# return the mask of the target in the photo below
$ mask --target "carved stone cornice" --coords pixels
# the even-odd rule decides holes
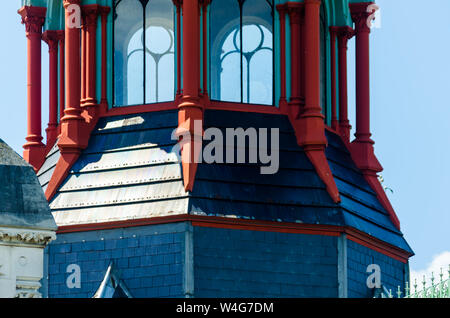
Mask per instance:
[[[19,15],[21,15],[22,19],[22,24],[25,24],[26,32],[26,37],[34,35],[41,36],[42,32],[42,27],[45,21],[46,12],[46,8],[44,7],[25,6],[18,10]]]
[[[15,243],[41,245],[45,246],[51,241],[56,239],[56,233],[51,231],[29,229],[19,228],[14,228],[0,227],[0,242]]]
[[[16,291],[15,298],[42,298],[42,296],[39,290],[41,286],[40,282],[21,278],[23,279],[17,279],[16,284]]]

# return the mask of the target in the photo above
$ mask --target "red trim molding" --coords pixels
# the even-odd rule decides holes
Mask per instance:
[[[219,101],[210,101],[209,105],[208,105],[207,109],[220,110],[234,111],[245,112],[255,113],[274,114],[282,114],[279,108],[270,105],[266,105],[246,104],[229,102]]]
[[[137,114],[151,112],[156,112],[168,110],[177,110],[177,105],[175,101],[167,102],[153,104],[129,106],[123,107],[114,107],[108,110],[106,113],[103,113],[99,116],[102,117],[119,116]]]
[[[58,228],[57,234],[104,230],[142,226],[183,222],[192,222],[192,226],[215,228],[254,231],[316,235],[331,236],[336,237],[342,234],[347,234],[348,239],[366,247],[407,264],[409,258],[413,255],[393,245],[384,242],[365,233],[349,227],[326,225],[291,223],[284,223],[267,221],[236,219],[219,217],[201,216],[183,214],[171,216],[140,219],[92,224],[84,224],[68,226],[62,226]]]

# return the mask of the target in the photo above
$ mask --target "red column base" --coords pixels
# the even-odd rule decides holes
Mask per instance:
[[[279,108],[280,112],[284,114],[288,114],[288,110],[289,108],[288,103],[286,99],[287,98],[282,97],[281,99],[280,97],[279,104]]]
[[[48,153],[55,143],[59,134],[58,129],[58,125],[56,124],[49,124],[47,129],[46,130],[47,141],[46,146],[46,153]]]
[[[374,142],[370,140],[366,141],[360,141],[354,140],[350,145],[351,154],[352,158],[357,166],[362,172],[365,175],[371,175],[376,174],[384,170],[375,155],[373,146]]]
[[[331,128],[337,132],[339,132],[339,121],[335,119],[334,118],[331,122]]]
[[[200,153],[202,148],[203,126],[203,107],[200,103],[199,99],[186,96],[182,96],[178,116],[179,124],[175,135],[179,137],[181,149],[181,157],[183,176],[185,191],[193,191]]]
[[[350,143],[350,136],[351,126],[348,120],[346,121],[341,121],[339,124],[339,133],[344,141],[348,144]]]
[[[99,111],[99,116],[107,113],[109,107],[108,105],[108,101],[106,99],[102,99],[100,102],[99,107],[98,105]]]
[[[314,167],[321,180],[323,181],[330,196],[335,203],[339,203],[341,201],[339,192],[325,154],[325,149],[327,145],[327,140],[325,136],[325,126],[322,118],[318,117],[300,117],[302,118],[290,121],[293,125],[297,140],[298,145],[302,147],[310,161]]]
[[[295,98],[291,98],[291,101],[286,104],[286,112],[292,125],[295,127],[297,126],[296,122],[299,120],[300,112],[301,114],[301,109],[304,105],[304,100]]]
[[[87,147],[90,133],[90,126],[81,117],[78,119],[63,120],[61,124],[61,136],[58,142],[58,145],[60,149],[62,154],[69,152],[73,153],[76,149],[78,152]]]
[[[309,146],[317,147],[321,147],[324,149],[327,145],[327,140],[325,136],[325,127],[324,123],[323,116],[308,116],[302,115],[297,124],[298,129],[296,129],[297,138],[299,145],[305,148]]]
[[[40,143],[41,144],[26,144],[23,146],[24,150],[23,155],[23,159],[26,161],[34,168],[35,172],[38,172],[45,160],[46,151],[46,147],[44,144]]]

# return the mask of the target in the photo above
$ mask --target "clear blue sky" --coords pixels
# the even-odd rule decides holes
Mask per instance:
[[[377,0],[381,8],[381,28],[372,30],[371,47],[372,130],[376,153],[384,168],[385,185],[393,189],[394,193],[388,194],[401,222],[403,232],[417,255],[411,259],[411,269],[418,270],[425,268],[434,256],[450,249],[448,233],[450,229],[450,210],[449,206],[450,192],[450,142],[448,129],[450,122],[450,102],[447,97],[450,87],[450,23],[448,17],[450,10],[450,1],[446,0]],[[0,52],[0,102],[2,114],[0,118],[0,137],[21,154],[26,134],[26,43],[24,26],[20,24],[20,17],[16,12],[20,5],[20,0],[12,1],[3,1],[0,13],[0,30],[4,43]],[[349,55],[349,85],[350,109],[354,109],[354,48],[351,40]],[[47,46],[43,44],[43,92],[48,90],[48,61]],[[48,95],[43,93],[43,122],[48,122]],[[354,112],[350,111],[351,119],[354,124]]]

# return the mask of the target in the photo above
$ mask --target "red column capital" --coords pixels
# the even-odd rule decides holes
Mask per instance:
[[[42,32],[42,27],[45,21],[46,12],[46,8],[44,7],[25,6],[18,10],[19,15],[21,15],[22,19],[22,24],[25,24],[26,32],[26,37],[33,36],[41,36]]]
[[[57,30],[56,32],[58,41],[64,41],[65,35],[65,34],[64,30]]]
[[[46,30],[42,35],[42,39],[45,43],[46,42],[49,47],[49,53],[51,53],[55,51],[57,51],[58,46],[59,36],[56,30]]]
[[[349,5],[352,19],[355,24],[355,29],[357,33],[361,32],[365,32],[370,33],[370,24],[371,18],[375,10],[372,8],[373,2],[363,2],[361,3],[353,3]]]
[[[100,9],[99,9],[101,17],[104,18],[106,18],[109,14],[111,12],[111,8],[107,6],[100,6]]]
[[[97,25],[97,20],[98,16],[101,12],[100,10],[100,6],[97,4],[92,4],[90,5],[83,5],[82,8],[83,13],[85,17],[85,24],[87,28],[95,28]]]
[[[284,4],[280,4],[276,5],[276,8],[280,15],[285,15],[287,12],[287,5],[286,3]]]
[[[355,30],[348,26],[342,26],[340,27],[334,27],[336,31],[335,31],[338,38],[338,45],[340,45],[340,47],[345,46],[345,49],[347,49],[347,46],[348,40],[352,38],[355,34]]]
[[[199,2],[202,7],[206,7],[210,5],[211,4],[211,0],[199,0]]]
[[[173,4],[178,8],[181,8],[183,3],[183,0],[172,0]]]
[[[302,12],[304,5],[303,3],[293,2],[288,2],[290,3],[286,3],[286,9],[289,16],[290,22],[291,25],[296,24],[300,24],[301,22],[302,16]]]

